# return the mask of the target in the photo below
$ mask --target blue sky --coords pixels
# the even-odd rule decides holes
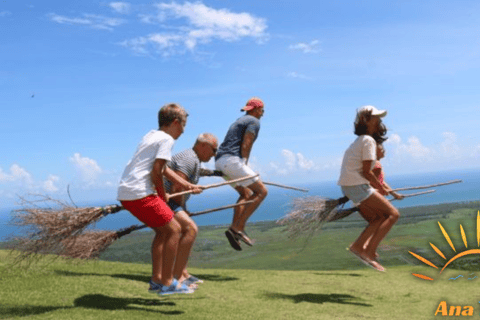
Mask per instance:
[[[476,1],[234,1],[173,2],[40,1],[5,0],[0,3],[0,106],[1,113],[0,207],[11,206],[20,194],[39,193],[64,198],[67,185],[77,201],[115,200],[117,182],[141,137],[156,126],[157,110],[166,102],[179,102],[190,114],[185,134],[176,143],[174,151],[178,152],[191,146],[199,133],[212,132],[222,140],[229,125],[241,114],[239,110],[251,96],[261,96],[266,106],[260,134],[252,152],[251,164],[266,180],[287,183],[297,183],[336,180],[344,151],[353,140],[352,125],[356,108],[370,103],[389,112],[385,122],[389,129],[386,158],[383,162],[387,175],[479,168],[480,142],[479,134],[480,4]]]

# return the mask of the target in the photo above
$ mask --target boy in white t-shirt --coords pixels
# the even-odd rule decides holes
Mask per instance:
[[[349,249],[349,250],[365,263],[379,271],[386,271],[376,260],[376,248],[399,218],[399,211],[384,197],[392,191],[379,181],[373,172],[374,165],[377,159],[376,152],[376,143],[385,141],[386,129],[380,119],[386,115],[386,110],[379,110],[373,106],[365,106],[357,110],[354,133],[358,136],[346,151],[343,160],[338,185],[342,186],[342,191],[360,210],[361,215],[370,223]],[[375,221],[381,221],[378,225]]]
[[[149,291],[160,294],[189,293],[194,291],[185,286],[179,285],[177,280],[173,276],[173,269],[178,250],[178,255],[184,254],[179,246],[179,241],[181,233],[181,226],[173,218],[174,214],[167,204],[167,198],[163,185],[163,179],[164,175],[170,180],[182,185],[185,190],[191,190],[195,193],[200,193],[202,189],[198,186],[189,183],[170,171],[165,171],[165,165],[171,158],[171,150],[175,140],[183,133],[188,114],[180,105],[171,103],[162,107],[158,113],[159,129],[150,131],[142,138],[133,157],[127,165],[120,181],[117,198],[128,211],[155,231],[155,235],[152,245],[152,277]],[[154,278],[161,273],[161,279]]]

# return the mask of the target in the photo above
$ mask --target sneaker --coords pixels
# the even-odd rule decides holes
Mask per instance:
[[[225,233],[226,236],[229,241],[229,242],[232,247],[233,248],[238,251],[241,251],[242,249],[236,235],[232,229],[230,227]]]
[[[187,294],[192,293],[195,291],[182,284],[180,284],[180,286],[178,282],[175,278],[170,286],[162,286],[161,290],[157,292],[160,295],[181,294]]]
[[[204,283],[204,281],[192,275],[191,274],[187,280],[191,281],[193,283],[200,283],[198,284]]]
[[[250,246],[253,246],[254,242],[248,236],[245,231],[240,231],[236,232],[232,230],[236,235],[238,239],[243,241],[246,244]]]
[[[184,285],[189,288],[195,290],[198,288],[198,284],[195,282],[188,279],[186,279],[182,281],[181,284]]]
[[[148,292],[151,293],[157,293],[162,289],[163,285],[161,284],[156,283],[151,280],[149,282],[149,287]]]

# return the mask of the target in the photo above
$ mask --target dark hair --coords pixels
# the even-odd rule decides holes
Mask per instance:
[[[354,132],[357,136],[366,135],[368,130],[367,124],[372,117],[372,110],[367,110],[369,111],[364,111],[357,114],[354,124]],[[380,119],[377,130],[372,136],[377,143],[382,143],[387,140],[386,134],[387,132],[387,128]]]
[[[387,136],[386,138],[387,129],[385,125],[381,122],[380,121],[378,129],[372,136],[376,142],[377,144],[381,144],[389,138]]]
[[[188,115],[184,108],[178,104],[174,103],[170,103],[165,105],[159,110],[158,115],[158,120],[159,128],[170,125],[175,119],[182,121],[186,120],[186,119]]]

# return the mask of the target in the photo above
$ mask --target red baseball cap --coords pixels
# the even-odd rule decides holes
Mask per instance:
[[[252,110],[256,108],[262,108],[264,107],[264,103],[263,102],[260,98],[254,97],[250,99],[249,99],[246,104],[241,110],[242,111],[248,111]]]

